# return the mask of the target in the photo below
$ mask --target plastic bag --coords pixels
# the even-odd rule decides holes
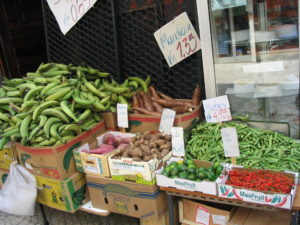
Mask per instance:
[[[23,167],[15,162],[10,165],[10,171],[5,183],[0,191],[0,210],[10,214],[31,216],[34,215],[35,203],[37,195],[36,179],[32,174]]]

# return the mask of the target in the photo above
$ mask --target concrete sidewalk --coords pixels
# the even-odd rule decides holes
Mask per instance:
[[[57,210],[44,206],[45,215],[50,225],[140,225],[139,219],[121,215],[117,214],[113,214],[113,213],[106,217],[96,216],[98,215],[90,214],[85,212],[79,211],[73,214]],[[35,216],[17,216],[8,214],[0,211],[0,225],[44,225],[44,222],[41,209],[37,204]]]

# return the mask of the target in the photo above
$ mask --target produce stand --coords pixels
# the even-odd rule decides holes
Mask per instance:
[[[166,192],[168,196],[169,217],[170,225],[174,225],[175,224],[174,215],[174,200],[178,197],[192,199],[200,200],[210,202],[214,202],[224,204],[239,206],[249,208],[265,210],[277,212],[275,211],[282,211],[283,209],[276,208],[276,207],[260,205],[259,204],[247,203],[239,200],[235,200],[235,199],[230,200],[213,195],[203,194],[203,193],[180,190],[174,188],[160,187],[161,190],[166,191]],[[298,188],[293,205],[292,210],[292,225],[297,225],[296,218],[300,209],[300,191]],[[300,188],[300,185],[297,187]]]

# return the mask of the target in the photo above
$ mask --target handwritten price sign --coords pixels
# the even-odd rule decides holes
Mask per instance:
[[[58,23],[62,33],[65,35],[81,18],[96,2],[98,0],[47,0],[48,4],[54,15]]]
[[[206,121],[209,122],[217,122],[228,121],[232,119],[230,109],[230,107],[227,95],[223,95],[225,96],[222,96],[205,100],[203,100],[203,104],[205,112]]]
[[[237,133],[236,128],[232,127],[228,127],[226,128],[222,128],[221,130],[221,134],[224,148],[225,156],[228,157],[236,157],[240,156]]]
[[[200,49],[200,40],[195,30],[188,17],[186,11],[177,17],[173,20],[168,23],[154,33],[155,38],[170,68],[176,64],[186,58]]]

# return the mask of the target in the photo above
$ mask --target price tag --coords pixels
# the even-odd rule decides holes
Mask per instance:
[[[48,4],[56,19],[60,28],[61,32],[65,35],[81,18],[96,2],[98,0],[47,0]]]
[[[174,121],[176,113],[176,112],[170,109],[164,108],[162,114],[160,122],[159,131],[163,133],[169,134],[171,133],[171,129],[173,126]]]
[[[205,112],[205,117],[207,122],[219,122],[228,121],[232,119],[230,109],[230,107],[227,95],[223,95],[225,96],[222,96],[205,100],[202,101],[203,103],[204,108]]]
[[[117,104],[117,119],[118,127],[123,128],[128,128],[128,108],[127,104]]]
[[[228,127],[226,128],[222,128],[221,131],[222,139],[224,148],[225,156],[228,157],[238,157],[240,154],[240,150],[239,150],[237,133],[236,128],[232,127]]]
[[[184,156],[185,154],[184,143],[183,132],[183,128],[181,127],[172,127],[171,129],[172,143],[172,147],[173,155],[176,156]]]
[[[171,67],[194,53],[200,49],[200,40],[195,30],[188,17],[186,12],[184,12],[155,32],[154,36],[168,64],[170,68]]]

